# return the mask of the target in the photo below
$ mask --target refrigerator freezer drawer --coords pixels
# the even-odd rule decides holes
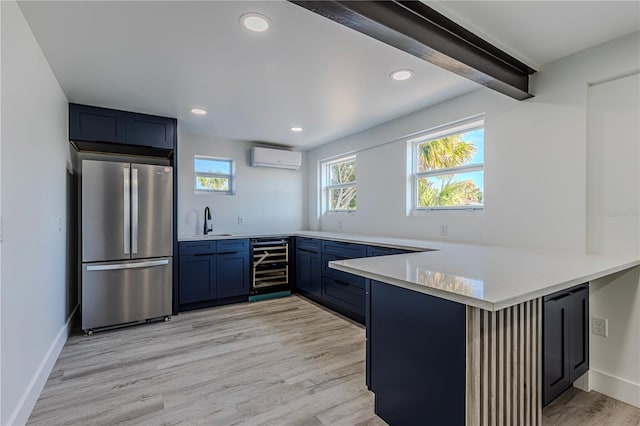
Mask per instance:
[[[171,258],[135,261],[83,264],[82,271],[82,329],[87,330],[172,315],[172,263]]]

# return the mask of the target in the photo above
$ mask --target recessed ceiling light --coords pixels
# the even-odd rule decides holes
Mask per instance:
[[[408,69],[403,69],[401,70],[397,70],[391,73],[390,76],[393,80],[401,81],[409,79],[413,76],[413,71],[412,71]]]
[[[207,111],[201,108],[194,107],[189,109],[190,112],[196,115],[206,115],[207,113]]]
[[[294,126],[289,129],[293,132],[302,132],[303,130],[303,128],[298,126]]]
[[[254,13],[248,13],[240,16],[240,22],[248,29],[255,32],[262,32],[266,31],[269,27],[269,19],[265,16],[260,14]]]

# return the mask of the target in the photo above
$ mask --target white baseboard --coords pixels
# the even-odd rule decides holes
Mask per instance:
[[[590,389],[639,408],[640,408],[640,384],[593,369],[590,369],[588,382]]]
[[[55,364],[62,349],[67,340],[71,330],[71,321],[78,310],[78,306],[76,306],[58,333],[33,376],[26,390],[20,399],[18,404],[9,418],[8,425],[25,425]]]
[[[573,383],[573,386],[585,392],[590,392],[592,389],[590,384],[589,375],[589,371],[587,371]]]

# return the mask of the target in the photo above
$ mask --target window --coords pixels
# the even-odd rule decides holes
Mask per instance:
[[[356,210],[356,159],[354,155],[323,163],[325,183],[325,191],[327,211],[338,212],[344,211],[351,212]]]
[[[235,164],[234,160],[219,158],[200,156],[195,155],[194,160],[195,192],[217,192],[231,194],[235,194]]]
[[[484,201],[484,123],[482,119],[475,118],[429,132],[409,141],[412,150],[413,210],[454,209],[482,209]]]

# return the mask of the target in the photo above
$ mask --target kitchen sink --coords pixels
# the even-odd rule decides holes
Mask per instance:
[[[211,233],[207,235],[200,234],[196,234],[186,237],[180,241],[189,241],[208,240],[212,240],[224,238],[229,237],[233,237],[233,234],[227,233]]]

